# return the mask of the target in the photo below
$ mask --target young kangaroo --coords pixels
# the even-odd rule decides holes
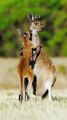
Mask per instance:
[[[44,98],[47,94],[48,92],[48,97],[50,101],[51,99],[51,88],[54,84],[56,80],[56,72],[55,67],[52,62],[45,50],[44,51],[43,47],[38,58],[35,65],[34,70],[35,75],[36,73],[37,79],[37,86],[36,95],[38,95],[42,96],[43,100]],[[40,43],[40,40],[38,35],[38,31],[42,30],[43,27],[41,23],[38,19],[38,16],[34,16],[30,14],[28,17],[28,19],[29,19],[31,23],[30,28],[32,36],[31,34],[32,37],[31,38],[32,43],[34,43],[37,47]]]
[[[25,33],[22,34],[24,45],[22,52],[23,52],[22,56],[18,65],[18,73],[20,77],[21,89],[21,94],[19,95],[19,99],[22,103],[22,100],[25,100],[26,98],[26,94],[28,98],[31,97],[31,91],[30,91],[33,84],[33,88],[34,87],[34,83],[35,84],[33,80],[36,79],[35,76],[34,72],[33,71],[34,66],[37,58],[39,53],[40,53],[41,49],[41,47],[39,46],[36,48],[34,48],[34,46],[31,41],[29,41],[28,35]],[[34,64],[32,66],[31,63],[32,61]],[[33,91],[34,94],[36,92],[34,91]],[[36,90],[35,89],[35,88],[32,89]]]

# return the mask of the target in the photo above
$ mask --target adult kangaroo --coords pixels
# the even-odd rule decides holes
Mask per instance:
[[[42,99],[44,99],[44,98],[47,94],[48,92],[48,99],[51,100],[51,89],[54,84],[56,80],[56,72],[55,67],[52,61],[49,57],[46,51],[42,48],[41,53],[40,51],[40,55],[39,55],[34,68],[34,73],[36,74],[37,78],[37,86],[36,95],[41,96],[42,96]],[[38,20],[40,16],[36,15],[37,16],[33,16],[31,13],[29,16],[28,14],[28,18],[31,23],[30,26],[30,30],[31,32],[30,37],[31,35],[30,39],[33,43],[34,44],[37,46],[40,44],[40,41],[38,33],[40,31],[43,29],[43,26],[39,20]]]

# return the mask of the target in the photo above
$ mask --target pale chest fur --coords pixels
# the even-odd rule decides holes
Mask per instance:
[[[34,29],[32,32],[32,43],[36,46],[40,45],[40,42],[39,37],[36,31]]]
[[[47,88],[49,84],[49,86],[52,86],[55,77],[55,68],[51,60],[48,58],[48,56],[45,55],[44,56],[42,56],[42,53],[39,55],[39,57],[37,58],[36,64],[35,63],[34,72],[36,74],[37,77],[37,95],[43,95]],[[47,58],[45,58],[46,56]],[[43,51],[42,51],[43,52]]]

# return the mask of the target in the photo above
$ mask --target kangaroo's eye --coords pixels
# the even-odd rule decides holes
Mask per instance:
[[[38,23],[35,23],[36,26]]]

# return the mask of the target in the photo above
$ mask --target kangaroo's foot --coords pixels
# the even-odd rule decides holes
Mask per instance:
[[[19,94],[19,100],[21,103],[23,99],[23,95]]]

